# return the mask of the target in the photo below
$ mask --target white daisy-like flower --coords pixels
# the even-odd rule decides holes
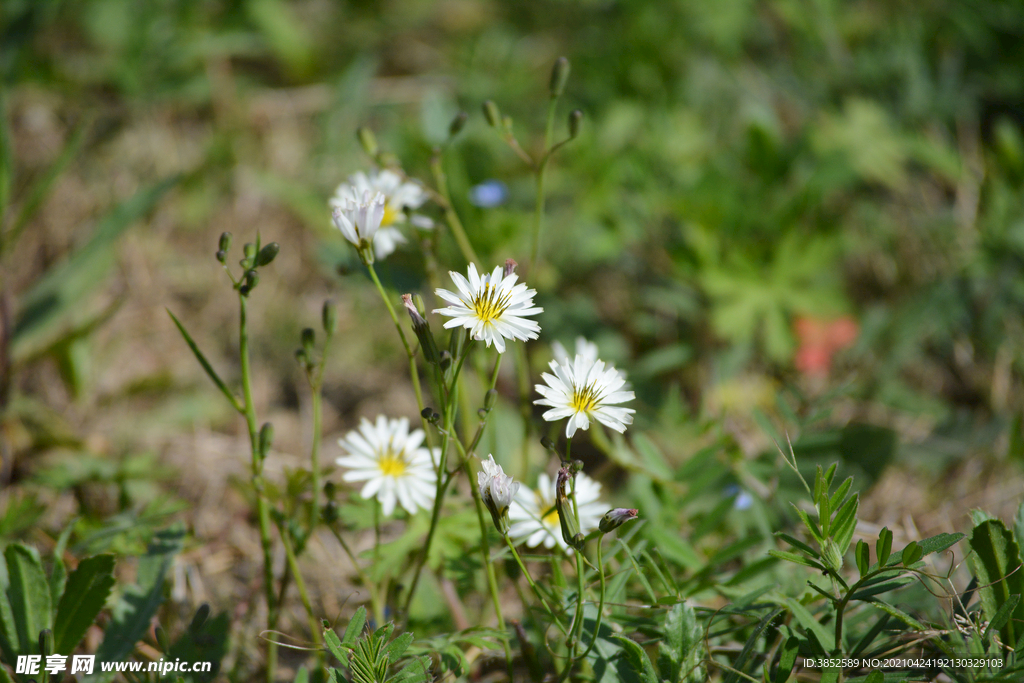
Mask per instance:
[[[458,289],[457,293],[437,288],[436,295],[453,305],[433,311],[453,318],[444,324],[445,328],[464,327],[470,330],[473,339],[485,341],[488,347],[493,343],[499,353],[505,352],[505,339],[516,340],[537,339],[541,328],[535,321],[524,318],[543,312],[542,308],[534,306],[533,297],[537,292],[523,284],[517,284],[518,276],[513,272],[503,273],[512,269],[498,266],[489,274],[479,275],[475,265],[471,263],[468,268],[468,278],[450,270],[450,276]]]
[[[340,208],[352,202],[359,202],[368,192],[372,195],[379,193],[385,197],[384,208],[379,227],[373,239],[375,258],[382,259],[394,252],[397,246],[408,241],[394,225],[406,222],[406,209],[416,209],[423,205],[428,198],[428,194],[419,183],[405,179],[400,174],[388,169],[379,171],[373,170],[368,174],[359,172],[349,177],[349,182],[340,184],[330,202],[332,207]],[[433,229],[433,222],[429,217],[419,214],[410,214],[409,221],[419,229]]]
[[[366,249],[369,245],[374,244],[380,228],[385,211],[385,196],[379,192],[374,194],[367,190],[360,199],[348,199],[334,206],[332,217],[337,228],[342,232],[343,236],[360,250]]]
[[[436,476],[434,458],[439,453],[422,446],[426,434],[420,428],[410,432],[408,418],[389,419],[381,414],[374,424],[363,418],[358,430],[350,431],[339,443],[350,455],[336,459],[337,464],[350,469],[342,478],[350,482],[366,481],[360,493],[365,500],[375,496],[381,504],[384,515],[391,515],[397,502],[411,515],[421,508],[428,509],[433,505],[436,489]]]
[[[621,433],[633,421],[632,414],[635,410],[614,405],[636,398],[633,392],[621,390],[625,382],[623,376],[612,366],[608,366],[602,361],[577,354],[572,362],[552,360],[549,366],[555,374],[543,373],[542,377],[547,385],[535,385],[535,389],[544,397],[533,403],[552,408],[543,414],[544,420],[551,421],[567,418],[566,437],[571,438],[578,429],[588,429],[592,418]]]
[[[509,530],[509,509],[521,485],[513,480],[513,477],[504,473],[502,467],[494,461],[493,455],[489,455],[487,461],[481,461],[482,471],[478,473],[478,485],[481,498],[491,515],[497,529],[503,534],[507,534]]]
[[[510,506],[509,515],[512,524],[508,534],[517,541],[523,542],[529,547],[543,546],[550,549],[557,545],[568,552],[572,549],[563,541],[556,505],[556,483],[544,472],[538,477],[537,490],[521,487]],[[600,501],[601,485],[581,472],[576,475],[575,486],[581,533],[586,535],[596,529],[608,508],[607,504]]]

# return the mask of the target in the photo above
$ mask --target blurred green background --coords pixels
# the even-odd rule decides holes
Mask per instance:
[[[882,492],[862,505],[862,517],[881,523],[910,514],[927,529],[963,528],[970,505],[1015,509],[1021,483],[1024,335],[1024,4],[1008,0],[894,2],[809,0],[507,2],[472,0],[353,2],[261,0],[7,0],[0,6],[3,131],[0,186],[3,323],[1,398],[4,497],[13,502],[23,487],[37,486],[35,516],[8,511],[2,534],[16,536],[79,513],[102,520],[115,513],[161,525],[187,501],[198,538],[215,538],[232,524],[220,502],[247,467],[238,450],[242,429],[201,373],[163,311],[171,307],[225,375],[233,376],[235,307],[214,255],[219,232],[282,243],[281,254],[253,302],[259,401],[277,428],[282,470],[302,461],[309,407],[292,356],[301,328],[314,324],[324,297],[339,302],[341,326],[328,372],[326,432],[341,433],[364,415],[415,410],[390,325],[350,250],[330,224],[326,200],[349,174],[369,167],[354,132],[368,125],[409,174],[429,182],[429,159],[459,109],[471,119],[444,159],[456,205],[484,266],[527,257],[534,191],[532,175],[482,119],[480,103],[491,98],[510,116],[523,147],[537,153],[542,143],[549,71],[557,56],[567,55],[573,68],[555,127],[561,139],[570,109],[584,111],[582,132],[550,165],[542,264],[529,275],[544,312],[542,343],[585,335],[630,376],[637,394],[637,422],[676,465],[709,443],[725,443],[737,462],[773,449],[768,432],[805,434],[797,455],[839,458]],[[410,244],[382,265],[383,277],[399,291],[426,291],[422,258]],[[507,185],[507,202],[484,209],[469,202],[470,188],[496,178]],[[439,256],[444,269],[465,267],[447,232]],[[195,550],[197,564],[222,551],[215,545]],[[252,539],[223,541],[244,556]],[[227,571],[222,557],[204,572]]]

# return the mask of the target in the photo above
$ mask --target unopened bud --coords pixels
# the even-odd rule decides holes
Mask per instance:
[[[272,242],[263,247],[259,252],[256,258],[255,265],[258,267],[268,265],[275,259],[279,252],[280,247],[278,243]]]
[[[501,114],[499,108],[493,100],[486,100],[482,106],[483,112],[488,123],[491,127],[495,128],[499,127],[501,120]]]
[[[216,259],[223,264],[226,260],[227,252],[223,250],[218,250],[215,255]]]
[[[357,134],[358,139],[365,153],[371,157],[376,157],[378,152],[378,147],[376,139],[372,131],[366,127],[362,127],[358,129]]]
[[[577,550],[581,550],[583,546],[582,537],[573,509],[572,502],[567,491],[568,486],[575,475],[571,468],[564,467],[559,470],[556,481],[556,509],[559,519],[563,542]]]
[[[403,303],[412,321],[413,329],[419,341],[423,354],[425,360],[430,363],[438,363],[440,357],[436,342],[430,330],[428,322],[414,302],[411,294],[403,294],[402,299]]]
[[[827,567],[837,572],[842,569],[843,563],[843,559],[838,546],[832,538],[826,538],[822,548],[823,552],[822,555]]]
[[[504,115],[501,122],[503,129],[507,132],[511,132],[512,127],[513,123],[513,120],[509,115]]]
[[[506,278],[515,273],[518,265],[516,261],[510,258],[506,260],[503,271],[503,277]]]
[[[491,389],[486,392],[484,402],[484,411],[490,412],[493,408],[495,404],[498,397],[498,393],[496,389]]]
[[[323,305],[322,310],[322,327],[328,336],[333,335],[337,329],[337,310],[332,300],[326,300]]]
[[[220,236],[219,240],[218,249],[220,251],[226,252],[230,250],[231,243],[232,239],[232,234],[229,232],[223,232]]]
[[[243,254],[244,258],[240,261],[240,265],[247,270],[252,268],[255,262],[255,258],[257,253],[256,245],[252,243],[246,243],[243,247]]]
[[[601,532],[606,534],[627,522],[636,519],[638,515],[638,510],[634,509],[616,508],[606,513],[600,521],[599,528]]]
[[[583,116],[583,112],[578,109],[571,111],[568,118],[569,139],[575,139],[578,135]]]
[[[553,453],[557,453],[557,444],[549,437],[545,436],[540,439],[541,446],[547,450]]]
[[[571,465],[572,471],[574,475],[582,471],[584,467],[584,464],[582,460],[577,459],[572,461]]]
[[[309,369],[309,357],[305,350],[300,348],[295,351],[295,356],[296,360],[302,368]]]
[[[303,349],[307,355],[311,355],[315,342],[315,331],[311,328],[306,328],[302,330],[300,338]]]
[[[274,432],[272,424],[268,422],[263,425],[259,433],[258,444],[259,455],[261,459],[266,458],[271,448],[274,436]]]
[[[452,120],[449,127],[449,135],[452,137],[456,136],[463,128],[468,119],[468,113],[460,110]]]
[[[550,97],[555,98],[559,97],[563,94],[570,71],[570,61],[563,56],[558,58],[553,66],[549,85]]]
[[[441,418],[440,414],[435,411],[430,407],[426,407],[421,412],[421,416],[426,420],[432,424],[437,424]]]

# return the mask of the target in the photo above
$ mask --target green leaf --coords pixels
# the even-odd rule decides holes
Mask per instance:
[[[854,494],[840,509],[837,513],[833,524],[832,535],[841,556],[845,553],[851,543],[857,520],[857,513],[859,506],[859,494]]]
[[[54,632],[55,652],[60,653],[70,653],[74,650],[103,607],[115,582],[113,574],[115,560],[113,555],[105,554],[83,559],[70,575],[58,605],[54,622]]]
[[[1019,549],[1013,535],[1000,520],[988,520],[976,526],[972,531],[968,543],[973,552],[968,558],[968,562],[981,587],[978,589],[984,614],[990,622],[994,619],[1002,605],[1008,602],[1012,595],[1024,595],[1024,576],[1021,571],[1021,559]],[[1024,605],[1018,602],[1010,618],[1000,631],[1002,643],[1017,644],[1020,632],[1020,625],[1024,620]]]
[[[865,602],[883,611],[906,624],[919,631],[923,631],[927,628],[914,618],[905,612],[889,604],[877,599],[865,600]]]
[[[824,536],[817,526],[803,510],[794,503],[792,504],[798,515],[808,529],[811,534],[819,544],[823,544]]]
[[[990,639],[994,631],[1000,630],[1009,620],[1013,612],[1020,601],[1020,594],[1012,594],[1006,602],[1001,605],[986,629],[984,636],[986,640]]]
[[[785,598],[781,604],[785,605],[804,629],[816,639],[823,652],[830,652],[834,649],[835,641],[834,634],[829,632],[817,619],[813,617],[804,605],[792,598]]]
[[[819,558],[820,554],[810,546],[783,532],[776,532],[775,536],[783,540],[792,546],[803,551],[812,557]]]
[[[893,534],[887,527],[883,527],[879,534],[879,537],[876,543],[876,555],[879,568],[880,567],[886,566],[888,560],[891,553]]]
[[[616,538],[616,542],[621,546],[636,572],[637,576],[647,593],[652,604],[657,602],[657,597],[650,584],[636,560],[630,548],[622,539]]]
[[[823,571],[826,569],[824,565],[818,562],[809,559],[801,555],[784,551],[773,549],[769,549],[768,553],[770,556],[805,566],[811,567]]]
[[[923,555],[923,551],[919,544],[914,541],[910,541],[907,546],[903,549],[901,556],[901,561],[903,565],[908,567],[920,560]]]
[[[349,651],[343,647],[339,638],[332,628],[324,625],[323,632],[324,641],[328,649],[343,666],[348,666],[348,661]]]
[[[786,683],[790,676],[795,665],[796,660],[800,650],[801,640],[795,637],[789,637],[782,645],[780,649],[780,656],[778,668],[774,677],[774,683]]]
[[[829,502],[830,509],[834,510],[839,508],[843,502],[853,483],[853,477],[851,476],[846,479],[832,495]]]
[[[864,585],[851,596],[851,600],[863,600],[872,596],[888,592],[899,589],[917,581],[913,576],[901,576],[876,583],[872,582]]]
[[[869,545],[863,540],[858,540],[855,552],[855,558],[859,573],[862,578],[867,574],[870,568],[870,564]]]
[[[684,568],[696,571],[700,570],[704,564],[699,555],[692,545],[676,533],[675,535],[658,524],[646,524],[643,530],[643,535],[658,549],[662,556]]]
[[[212,663],[211,672],[191,672],[183,674],[182,678],[187,682],[196,683],[207,683],[216,679],[220,671],[221,663],[228,650],[228,638],[231,632],[230,618],[226,612],[222,612],[209,619],[210,606],[203,604],[198,609],[187,629],[170,647],[164,656],[164,661],[203,661]]]
[[[752,631],[736,659],[732,665],[732,670],[725,679],[725,683],[738,683],[741,679],[741,673],[743,672],[750,654],[757,646],[764,631],[784,611],[781,607],[766,614]]]
[[[698,623],[693,609],[684,603],[678,603],[666,611],[663,628],[664,636],[658,647],[658,659],[662,675],[674,683],[689,678],[691,674],[697,674],[702,658],[703,649],[702,645],[703,631]]]
[[[136,585],[129,587],[113,610],[112,619],[105,631],[103,640],[96,652],[97,661],[124,661],[134,649],[135,645],[147,632],[152,619],[164,598],[164,578],[173,561],[174,556],[182,549],[185,533],[183,527],[177,526],[158,532],[154,537],[145,555],[139,559],[136,581]],[[113,672],[102,673],[98,672],[86,680],[111,680]]]
[[[617,634],[610,637],[620,643],[626,659],[635,672],[639,674],[642,683],[660,683],[658,676],[646,652],[639,644],[627,637]]]
[[[12,644],[18,646],[18,654],[38,654],[38,642],[40,631],[52,628],[52,605],[49,585],[38,553],[34,548],[18,543],[7,545],[4,555],[6,561],[8,577],[7,597],[10,605],[16,639]]]
[[[863,683],[884,683],[884,676],[883,672],[879,670],[875,670],[868,674]]]
[[[346,648],[350,649],[354,647],[356,640],[361,633],[366,622],[367,614],[365,607],[360,606],[353,615],[348,624],[341,640],[341,645]]]
[[[414,634],[407,632],[399,636],[386,647],[385,654],[391,662],[395,662],[399,660],[414,640]]]
[[[235,409],[239,412],[243,412],[244,408],[239,400],[230,390],[219,376],[180,321],[176,317],[169,309],[165,309],[201,366],[210,378]]]

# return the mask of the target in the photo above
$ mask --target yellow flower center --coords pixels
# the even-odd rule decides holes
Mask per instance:
[[[385,227],[392,225],[395,221],[398,214],[397,210],[389,204],[386,204],[380,226]]]
[[[588,413],[593,410],[596,406],[600,397],[593,385],[588,385],[583,387],[574,387],[570,403],[570,407],[577,413],[581,412]]]
[[[473,302],[473,307],[476,317],[483,322],[489,322],[500,317],[504,311],[508,308],[511,297],[511,292],[499,296],[497,289],[489,282],[483,284],[483,289],[475,298]]]
[[[542,514],[549,509],[551,511],[542,517],[542,521],[545,525],[558,527],[560,523],[556,507],[553,502],[544,500],[541,496],[536,495],[538,506]]]
[[[386,476],[399,477],[407,470],[407,464],[403,457],[389,450],[378,460],[378,465],[382,474]]]

